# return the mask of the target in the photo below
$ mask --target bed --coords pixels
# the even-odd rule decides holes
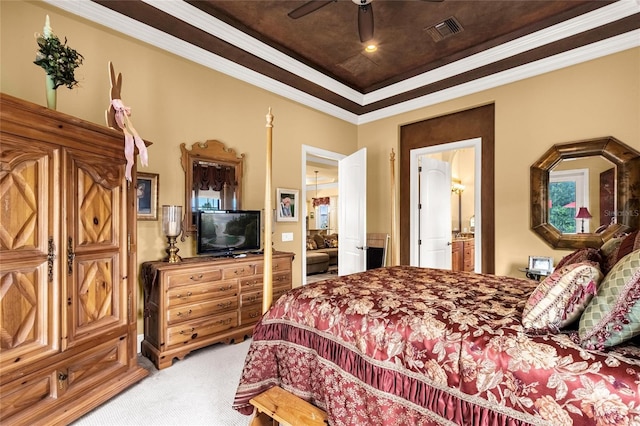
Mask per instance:
[[[233,407],[244,414],[252,414],[249,399],[276,385],[325,410],[332,425],[416,425],[439,424],[479,425],[636,425],[640,424],[640,347],[632,339],[611,348],[585,349],[576,327],[554,332],[532,332],[523,326],[523,312],[532,294],[541,284],[532,280],[405,266],[392,266],[323,281],[295,289],[280,298],[256,325]]]

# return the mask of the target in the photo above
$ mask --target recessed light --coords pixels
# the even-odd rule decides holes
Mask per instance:
[[[371,44],[366,46],[365,51],[369,53],[375,52],[377,50],[377,46],[375,44]]]

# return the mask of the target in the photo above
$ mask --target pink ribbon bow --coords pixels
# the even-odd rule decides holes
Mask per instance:
[[[117,124],[123,131],[125,138],[125,157],[127,161],[125,177],[128,181],[132,181],[131,172],[134,160],[134,144],[138,149],[140,156],[142,166],[148,166],[148,154],[144,142],[133,126],[129,117],[131,113],[131,109],[125,106],[120,99],[112,99],[111,104],[115,111],[115,119]]]

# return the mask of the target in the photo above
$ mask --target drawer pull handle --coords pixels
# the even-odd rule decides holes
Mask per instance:
[[[185,294],[187,295],[183,297],[187,298],[185,297],[190,297],[192,295],[192,291],[191,293],[190,291]],[[180,299],[183,298],[182,294],[178,294],[176,297]]]
[[[280,265],[276,264],[274,266],[273,264],[273,269],[276,270],[280,267],[278,266]]]
[[[191,276],[190,277],[191,280],[196,281],[201,280],[203,278],[203,274],[199,274],[197,277]]]
[[[225,303],[219,303],[217,306],[221,308],[226,308],[232,305],[232,302],[227,302]]]
[[[244,273],[244,268],[240,269],[236,269],[234,272],[236,275],[242,273]]]
[[[186,314],[188,316],[190,316],[192,312],[191,308]],[[178,316],[182,316],[183,314],[182,312],[178,312],[177,315]]]
[[[250,296],[252,297],[248,297],[247,300],[249,302],[255,302],[255,301],[260,299],[260,297],[258,296]]]
[[[191,329],[187,331],[185,330],[181,330],[179,334],[183,335],[186,334],[192,333],[195,329],[193,326]]]
[[[221,325],[227,325],[231,323],[232,319],[228,318],[230,319],[223,320],[219,320],[217,323]]]
[[[260,313],[258,312],[253,312],[249,315],[250,319],[251,317],[252,319],[260,316]]]
[[[233,287],[234,286],[230,285],[225,287],[220,287],[219,290],[220,291],[222,292],[232,289]]]

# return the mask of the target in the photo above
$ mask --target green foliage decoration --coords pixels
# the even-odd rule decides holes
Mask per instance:
[[[67,39],[65,39],[63,44],[57,36],[52,34],[47,37],[42,36],[38,36],[37,43],[39,47],[34,64],[41,66],[52,79],[54,84],[55,89],[63,85],[71,89],[78,84],[74,76],[75,69],[82,64],[84,57],[74,49],[67,46]]]

